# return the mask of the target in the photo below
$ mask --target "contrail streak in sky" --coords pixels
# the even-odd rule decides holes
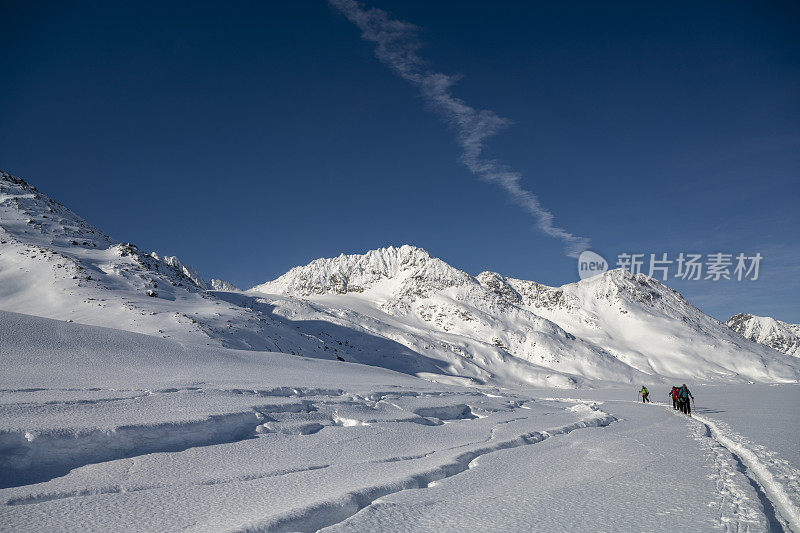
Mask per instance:
[[[341,12],[362,31],[362,38],[376,44],[375,55],[402,78],[418,88],[425,101],[455,130],[462,153],[460,160],[473,174],[504,189],[512,201],[534,216],[540,231],[563,241],[567,255],[575,257],[589,246],[589,238],[576,236],[555,225],[553,214],[542,206],[537,196],[520,184],[522,175],[496,160],[482,157],[486,140],[510,124],[510,120],[499,116],[490,110],[477,110],[451,93],[451,88],[458,78],[429,69],[417,53],[421,46],[417,33],[419,28],[412,24],[391,18],[387,12],[379,9],[365,8],[355,0],[329,0],[330,4]]]

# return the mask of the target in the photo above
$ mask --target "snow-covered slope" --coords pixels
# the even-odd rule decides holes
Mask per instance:
[[[133,244],[118,242],[22,180],[0,172],[0,309],[4,310],[170,338],[183,342],[243,349],[269,350],[335,359],[342,345],[351,361],[378,351],[389,357],[411,362],[415,356],[398,344],[327,323],[306,324],[288,321],[272,312],[274,307],[235,293],[206,291],[209,286],[195,270],[173,257],[163,257],[143,251]],[[216,281],[210,287],[237,290],[230,284]]]
[[[232,335],[235,323],[240,331],[245,322],[255,320],[251,312],[233,307],[207,293],[205,282],[193,270],[174,258],[161,259],[129,243],[120,243],[93,227],[83,219],[23,181],[0,173],[0,309],[174,338],[181,340],[247,348],[247,342],[253,335]],[[258,347],[270,349],[275,347],[265,336]],[[247,329],[256,330],[260,326],[250,323]]]
[[[748,314],[740,313],[727,320],[726,325],[736,332],[749,339],[789,355],[800,357],[800,324],[791,324],[768,317],[761,317]]]
[[[556,322],[577,336],[602,347],[626,363],[649,374],[710,379],[719,378],[744,378],[760,381],[774,379],[797,379],[797,368],[792,360],[734,334],[719,321],[706,315],[688,302],[678,292],[643,274],[634,275],[625,270],[619,269],[589,279],[555,288],[546,288],[533,282],[507,279],[521,297],[521,305]]]
[[[719,421],[700,416],[692,420],[655,404],[643,406],[630,400],[631,389],[567,392],[478,388],[433,383],[379,368],[270,353],[181,344],[169,339],[0,311],[0,529],[4,531],[522,531],[620,531],[642,523],[659,530],[723,531],[795,530],[798,498],[797,468],[756,441],[748,442]],[[774,411],[797,397],[797,386],[732,388],[722,402],[713,402],[712,386],[693,390],[709,413],[737,412],[749,417],[741,425],[759,436],[775,433],[769,419],[752,417],[754,403]],[[661,397],[668,389],[663,385],[653,396]],[[674,490],[681,483],[692,490]]]
[[[715,380],[795,381],[798,377],[798,365],[794,361],[756,343],[745,340],[687,302],[680,294],[651,278],[618,270],[563,287],[548,287],[535,282],[508,278],[488,271],[473,277],[413,246],[373,250],[362,255],[344,255],[329,259],[320,259],[293,269],[276,280],[254,287],[251,292],[302,297],[331,306],[357,309],[383,323],[396,322],[410,328],[424,328],[432,339],[457,339],[467,357],[475,352],[496,350],[495,357],[517,360],[582,377],[631,381],[689,377]],[[498,366],[485,355],[478,360],[491,372]]]

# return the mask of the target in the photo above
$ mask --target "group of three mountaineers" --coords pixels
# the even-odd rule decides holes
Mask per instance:
[[[671,391],[669,394],[673,401],[673,408],[680,411],[689,416],[691,416],[691,408],[690,399],[694,402],[694,398],[685,383],[681,387],[673,386]]]
[[[690,400],[693,401],[694,399],[686,384],[679,387],[673,386],[669,394],[673,402],[673,408],[691,416],[691,409]],[[643,385],[639,392],[643,403],[650,403],[649,396],[649,390]]]

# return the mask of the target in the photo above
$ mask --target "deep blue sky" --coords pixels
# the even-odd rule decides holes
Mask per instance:
[[[473,274],[486,269],[554,285],[577,280],[575,260],[564,256],[560,242],[536,232],[530,217],[511,205],[497,187],[474,179],[458,162],[459,152],[451,132],[426,107],[413,88],[384,67],[353,25],[323,1],[210,3],[34,2],[5,0],[0,6],[3,34],[0,55],[0,167],[31,182],[114,237],[163,254],[176,255],[208,277],[220,277],[247,288],[315,258],[403,243],[415,244]],[[565,230],[592,238],[592,248],[614,261],[619,252],[761,252],[765,257],[759,282],[669,282],[705,311],[721,319],[740,311],[800,322],[800,10],[790,2],[408,2],[375,0],[369,4],[422,27],[423,55],[436,70],[464,76],[453,92],[476,108],[489,108],[517,123],[490,141],[488,153],[525,174],[524,186],[535,192]]]

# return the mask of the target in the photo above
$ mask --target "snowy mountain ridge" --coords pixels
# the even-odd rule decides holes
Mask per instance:
[[[658,382],[689,377],[711,381],[796,381],[800,375],[798,361],[742,337],[692,306],[677,292],[648,277],[619,271],[555,288],[486,271],[474,277],[416,247],[407,245],[317,260],[243,293],[227,282],[206,279],[177,258],[144,252],[131,243],[119,243],[20,179],[0,173],[0,310],[113,328],[178,340],[182,343],[278,352],[362,363],[452,383],[486,383],[573,387],[592,382]]]
[[[791,356],[800,357],[800,324],[791,324],[769,317],[763,317],[741,313],[730,318],[724,323],[729,327],[746,338],[764,345]]]
[[[570,289],[574,284],[561,287],[550,287],[536,282],[505,277],[495,272],[485,271],[474,277],[432,256],[426,250],[411,245],[391,246],[359,254],[341,255],[337,257],[317,259],[304,266],[295,267],[275,280],[255,286],[250,291],[306,297],[324,295],[369,293],[391,299],[409,302],[428,297],[432,292],[463,287],[478,290],[484,299],[491,300],[498,304],[517,305],[539,309],[575,309],[581,305]],[[615,269],[604,275],[578,284],[591,286],[595,297],[618,301],[633,300],[641,304],[656,308],[662,296],[667,296],[673,305],[693,307],[680,294],[657,281],[642,274],[634,275],[623,269]]]
[[[612,374],[631,380],[657,375],[693,375],[707,378],[741,379],[742,374],[758,380],[776,371],[793,381],[796,370],[784,360],[777,364],[775,352],[747,341],[689,303],[678,292],[643,274],[634,275],[622,269],[560,287],[549,287],[536,282],[510,278],[488,271],[473,277],[411,245],[369,251],[365,254],[315,260],[272,281],[254,287],[251,292],[305,298],[328,305],[357,306],[363,314],[372,310],[377,321],[384,312],[410,325],[425,324],[431,336],[447,334],[476,343],[492,346],[519,359],[553,369],[601,380]]]

